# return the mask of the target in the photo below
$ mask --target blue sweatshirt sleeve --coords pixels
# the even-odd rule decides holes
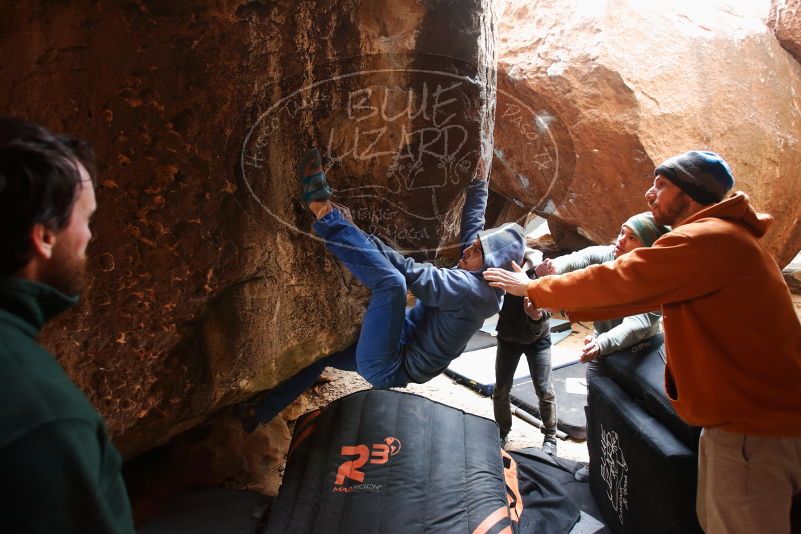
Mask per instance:
[[[416,262],[413,258],[406,257],[396,251],[374,236],[369,236],[379,250],[405,278],[409,290],[419,299],[427,305],[432,307],[451,308],[461,307],[465,305],[465,300],[471,293],[468,289],[479,280],[466,271],[457,269],[439,268],[429,263]]]
[[[405,278],[409,290],[419,299],[429,306],[447,308],[464,306],[466,298],[469,294],[468,288],[474,282],[466,271],[436,267],[428,263],[420,263],[399,253],[374,236],[369,236],[377,248]],[[463,250],[476,238],[478,232],[483,229],[485,222],[485,213],[488,196],[488,181],[472,180],[465,189],[465,201],[462,211],[460,230]]]
[[[481,180],[472,180],[465,189],[465,201],[462,212],[460,227],[460,237],[462,245],[462,250],[469,246],[477,236],[478,232],[484,228],[485,222],[485,214],[488,197],[488,182]]]

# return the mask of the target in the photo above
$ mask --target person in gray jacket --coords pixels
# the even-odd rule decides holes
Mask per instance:
[[[630,251],[643,246],[649,247],[662,235],[669,231],[669,227],[656,224],[650,212],[645,212],[633,216],[624,223],[614,244],[588,247],[579,251],[552,259],[547,259],[538,265],[535,270],[538,277],[554,274],[560,275],[594,265],[611,261]],[[593,376],[598,373],[599,367],[598,359],[614,352],[634,345],[640,341],[651,337],[659,333],[661,325],[661,313],[657,311],[609,320],[593,322],[594,334],[586,337],[580,361],[588,364],[587,376]]]
[[[644,212],[633,216],[623,223],[615,243],[611,245],[592,246],[567,255],[545,260],[535,268],[536,276],[560,275],[594,265],[611,261],[639,247],[649,247],[661,236],[671,230],[669,227],[657,224],[654,220],[651,212]],[[588,379],[601,373],[602,358],[617,351],[634,345],[640,341],[651,337],[659,333],[661,326],[661,314],[658,310],[637,315],[602,321],[593,322],[594,333],[585,338],[580,361],[588,364],[586,375]],[[578,480],[587,480],[590,474],[586,467],[575,474]]]

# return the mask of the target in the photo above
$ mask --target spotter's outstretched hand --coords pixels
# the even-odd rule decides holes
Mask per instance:
[[[600,354],[600,348],[594,336],[590,335],[584,338],[584,347],[581,354],[580,358],[580,362],[584,363],[588,363],[596,359]]]
[[[526,274],[516,262],[512,262],[513,271],[509,271],[499,268],[490,268],[485,271],[483,275],[491,287],[498,288],[510,294],[522,297],[526,296],[527,292],[527,287],[530,280]]]

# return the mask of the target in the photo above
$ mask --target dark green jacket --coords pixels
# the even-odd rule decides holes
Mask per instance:
[[[17,278],[0,278],[0,531],[27,533],[105,533],[134,532],[128,498],[120,472],[121,458],[109,438],[102,418],[83,393],[73,384],[55,358],[40,346],[35,339],[45,322],[77,302],[48,286]]]

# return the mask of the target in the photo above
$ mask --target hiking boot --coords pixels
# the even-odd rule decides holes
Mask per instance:
[[[557,451],[557,443],[555,438],[545,438],[541,450],[545,453],[551,456],[555,456]]]
[[[585,482],[589,481],[590,475],[589,464],[585,465],[574,474],[575,479],[580,482]]]

